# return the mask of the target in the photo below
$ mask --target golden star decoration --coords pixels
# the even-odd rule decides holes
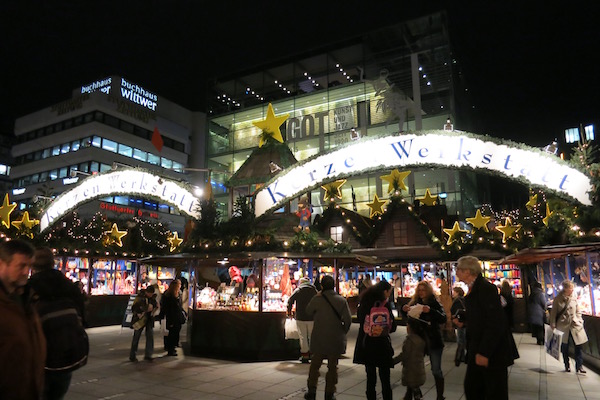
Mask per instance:
[[[348,180],[344,179],[339,180],[320,186],[325,191],[324,200],[329,201],[334,201],[335,197],[340,198],[341,200],[342,196],[340,188]]]
[[[386,201],[380,201],[377,195],[375,193],[373,202],[369,203],[366,203],[369,208],[371,209],[370,212],[370,218],[371,218],[376,215],[380,215],[384,213],[383,212],[382,208]]]
[[[10,215],[16,207],[18,205],[15,203],[9,204],[9,199],[8,192],[5,196],[2,206],[0,208],[0,220],[5,227],[10,228]]]
[[[279,116],[275,116],[272,104],[270,102],[268,105],[267,116],[265,120],[254,122],[252,124],[262,130],[266,134],[270,136],[274,139],[283,144],[283,138],[280,130],[280,126],[289,118],[289,114]],[[262,147],[265,142],[264,135],[261,136],[259,143],[259,147]]]
[[[38,225],[40,221],[36,219],[31,219],[30,220],[28,211],[25,211],[22,216],[20,220],[13,221],[12,224],[14,226],[19,230],[23,231],[27,230],[31,230],[34,226]],[[24,234],[32,239],[33,237],[33,233],[29,232],[28,232]]]
[[[505,225],[497,225],[496,228],[498,231],[502,232],[503,236],[502,241],[504,243],[506,243],[507,239],[511,238],[521,229],[521,225],[520,224],[514,225],[512,223],[510,219],[511,218],[506,217],[505,221]]]
[[[389,185],[388,188],[388,193],[391,193],[397,190],[408,190],[408,188],[405,184],[404,181],[412,171],[405,171],[401,172],[397,169],[393,169],[389,175],[380,176],[380,179],[387,181]]]
[[[172,232],[174,233],[170,236],[169,236],[168,240],[171,246],[170,247],[170,252],[173,252],[183,241],[184,240],[178,237],[178,232]]]
[[[532,210],[537,204],[537,199],[538,195],[536,194],[531,196],[528,202],[526,204],[527,209]]]
[[[486,217],[482,216],[481,211],[479,208],[476,213],[476,216],[471,218],[466,218],[466,221],[471,224],[474,228],[478,229],[482,229],[483,228],[485,232],[489,232],[487,225],[491,219],[491,217]]]
[[[555,213],[554,211],[550,211],[549,205],[547,203],[546,205],[546,215],[542,220],[543,224],[547,227],[548,227],[550,217]]]
[[[460,227],[459,222],[455,221],[452,229],[450,229],[444,228],[443,230],[448,236],[447,243],[445,244],[449,245],[456,241],[457,241],[456,236],[457,234],[462,233],[467,233],[469,232],[465,230],[461,230]]]
[[[432,196],[429,189],[427,189],[426,192],[425,196],[422,198],[418,198],[419,201],[423,204],[428,206],[432,206],[436,204],[438,200],[438,196]]]
[[[126,235],[127,235],[127,231],[119,231],[116,223],[113,223],[111,231],[108,231],[104,234],[108,236],[108,244],[113,244],[114,242],[117,246],[122,247],[122,243],[121,238]]]

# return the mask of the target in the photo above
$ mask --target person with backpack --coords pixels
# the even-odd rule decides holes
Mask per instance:
[[[54,269],[54,255],[51,249],[45,247],[36,249],[33,267],[33,274],[29,280],[33,293],[34,305],[40,316],[45,337],[48,344],[46,362],[43,400],[62,400],[69,389],[73,371],[86,364],[89,351],[89,341],[82,322],[85,300],[77,285],[58,270]]]
[[[357,310],[357,315],[360,326],[355,347],[353,363],[365,365],[367,379],[366,396],[367,400],[373,400],[377,398],[376,392],[377,370],[378,369],[382,387],[382,399],[387,400],[392,400],[392,391],[390,379],[390,369],[394,367],[393,356],[394,352],[391,342],[390,334],[396,330],[396,324],[389,299],[392,292],[392,287],[387,281],[383,280],[364,291],[361,297]]]
[[[402,311],[405,318],[409,315],[412,308],[417,307],[420,315],[419,319],[423,325],[426,341],[426,351],[430,358],[431,370],[436,384],[437,400],[444,400],[444,376],[441,367],[442,354],[444,346],[441,329],[441,324],[446,324],[446,314],[442,305],[436,298],[430,283],[426,281],[422,281],[417,284],[415,292],[409,303],[402,307]]]
[[[426,381],[425,365],[424,360],[426,343],[425,336],[425,332],[423,326],[419,320],[409,317],[407,323],[407,335],[403,344],[401,353],[396,357],[403,365],[401,381],[402,385],[407,387],[407,391],[404,397],[405,400],[422,400],[422,393],[420,388]]]

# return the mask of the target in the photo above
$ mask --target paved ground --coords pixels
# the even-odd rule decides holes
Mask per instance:
[[[308,370],[308,365],[293,361],[241,363],[185,356],[181,350],[178,357],[165,357],[162,348],[162,339],[159,329],[155,329],[156,359],[152,362],[131,363],[127,360],[132,331],[116,326],[88,329],[91,343],[90,359],[87,365],[74,373],[67,400],[82,399],[219,399],[278,400],[303,398]],[[542,347],[536,345],[530,334],[514,334],[521,357],[509,371],[510,398],[514,400],[521,399],[555,399],[559,400],[600,399],[600,380],[598,374],[589,370],[586,376],[563,372],[562,363],[546,355]],[[349,334],[347,357],[340,361],[337,399],[342,400],[356,400],[364,398],[366,376],[363,366],[353,364],[351,359],[358,326],[354,324]],[[455,367],[453,363],[455,343],[447,343],[443,358],[443,370],[446,377],[446,400],[464,399],[462,384],[466,366]],[[401,365],[392,370],[393,399],[401,399],[406,389],[400,384]],[[428,370],[427,381],[423,388],[426,400],[435,399],[435,388],[432,373]],[[405,335],[405,329],[401,327],[392,336],[394,347],[399,350]],[[138,359],[143,357],[144,338],[142,334]],[[319,383],[318,400],[323,398],[323,381]],[[325,366],[320,375],[324,376]]]

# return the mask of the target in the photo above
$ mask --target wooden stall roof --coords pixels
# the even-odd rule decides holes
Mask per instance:
[[[197,254],[185,253],[170,255],[145,257],[138,260],[141,264],[158,265],[168,267],[184,268],[189,266],[208,267],[215,267],[219,265],[219,261],[223,261],[226,257],[229,265],[241,265],[254,260],[269,258],[310,259],[322,264],[333,264],[335,259],[338,267],[353,265],[364,266],[375,266],[378,262],[376,258],[355,254],[317,253],[279,252],[238,252],[240,253],[220,254]]]
[[[592,251],[600,251],[600,242],[596,243],[570,244],[563,245],[547,246],[536,248],[527,248],[522,250],[515,254],[503,258],[497,263],[502,264],[535,264],[547,260],[563,257],[570,254],[577,254]]]

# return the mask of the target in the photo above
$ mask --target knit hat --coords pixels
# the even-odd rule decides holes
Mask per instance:
[[[304,278],[300,278],[299,282],[299,286],[306,285],[310,285],[310,283],[311,283],[309,278],[303,277]]]

